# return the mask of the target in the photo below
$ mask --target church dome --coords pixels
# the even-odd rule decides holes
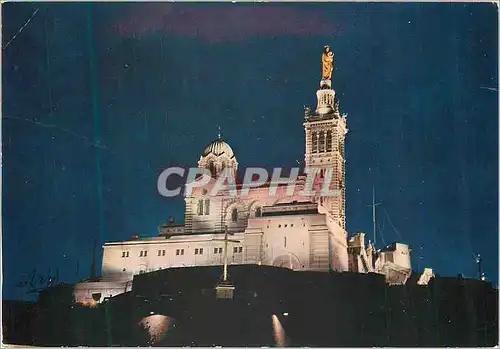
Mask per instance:
[[[202,154],[202,157],[209,156],[207,155],[212,154],[218,157],[219,156],[224,154],[231,159],[235,156],[233,151],[231,147],[223,140],[219,138],[218,138],[205,147],[205,148]]]

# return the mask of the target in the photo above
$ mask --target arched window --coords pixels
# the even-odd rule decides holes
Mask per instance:
[[[205,215],[209,215],[210,213],[210,201],[209,199],[205,199]]]
[[[317,132],[312,132],[312,153],[317,153],[318,151],[318,143]]]
[[[332,132],[330,129],[328,132],[327,130],[326,143],[326,150],[327,152],[331,152],[332,150]]]
[[[324,131],[320,131],[319,134],[319,141],[318,139],[319,145],[319,151],[320,153],[325,151],[325,133]]]
[[[211,174],[212,178],[215,178],[216,176],[216,167],[213,161],[210,161],[208,167]]]
[[[198,202],[197,211],[198,215],[203,215],[203,200],[199,199],[201,200],[198,200]]]
[[[262,212],[261,207],[257,207],[255,211],[255,215],[256,217],[260,217],[262,216]]]
[[[231,218],[232,222],[237,222],[238,218],[238,212],[237,208],[234,208],[232,211]]]

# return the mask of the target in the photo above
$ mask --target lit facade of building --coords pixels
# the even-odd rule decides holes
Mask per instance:
[[[103,247],[103,253],[101,277],[99,281],[77,283],[75,287],[75,301],[90,304],[101,301],[105,297],[113,296],[130,290],[133,275],[165,268],[222,265],[224,257],[224,234],[226,227],[231,236],[227,251],[229,264],[248,264],[269,265],[301,271],[350,271],[363,273],[374,272],[385,274],[388,283],[404,283],[411,274],[410,249],[406,244],[395,243],[383,250],[376,251],[372,244],[365,245],[364,233],[358,233],[349,238],[346,230],[345,203],[345,165],[344,140],[347,133],[346,115],[340,113],[335,91],[331,86],[331,69],[327,58],[323,62],[323,78],[317,91],[317,106],[315,110],[305,109],[303,124],[305,131],[305,167],[318,169],[321,179],[328,175],[331,179],[329,187],[340,194],[332,196],[312,196],[288,195],[284,186],[277,187],[276,195],[269,195],[269,186],[250,188],[248,194],[234,197],[223,191],[216,195],[209,194],[222,170],[229,170],[236,177],[238,162],[232,148],[219,137],[203,149],[197,166],[210,170],[212,179],[205,186],[193,188],[191,195],[185,198],[185,215],[183,224],[169,222],[161,226],[156,237],[133,237],[127,241],[107,242]],[[296,184],[297,189],[304,188],[306,175],[299,175]]]

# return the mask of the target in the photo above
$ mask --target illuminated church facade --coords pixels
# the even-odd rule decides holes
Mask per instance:
[[[219,137],[204,148],[197,165],[209,170],[212,178],[205,186],[193,188],[191,195],[185,197],[184,224],[170,221],[159,227],[158,235],[154,237],[143,237],[135,236],[126,241],[106,242],[103,247],[101,277],[97,280],[90,280],[76,284],[74,293],[75,301],[83,304],[102,301],[103,297],[109,297],[131,290],[133,275],[167,268],[223,265],[225,252],[229,265],[240,264],[266,265],[287,268],[297,271],[373,272],[384,274],[388,283],[405,283],[411,273],[410,250],[407,244],[395,243],[377,251],[372,243],[365,244],[365,233],[348,234],[346,230],[345,203],[345,157],[346,115],[340,113],[339,104],[331,84],[331,73],[333,69],[333,55],[326,45],[322,61],[322,78],[316,93],[317,105],[314,111],[307,107],[304,111],[303,125],[305,132],[305,168],[317,168],[322,179],[327,172],[331,178],[329,187],[340,194],[332,196],[302,196],[298,194],[288,195],[286,187],[278,186],[275,195],[270,195],[268,185],[250,189],[247,195],[234,197],[223,191],[216,195],[209,195],[217,178],[224,169],[233,171],[235,178],[238,165],[236,156],[229,144]],[[305,186],[305,175],[300,174],[295,185],[299,188]],[[224,238],[226,229],[230,236],[226,251]]]

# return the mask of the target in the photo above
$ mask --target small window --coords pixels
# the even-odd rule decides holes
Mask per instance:
[[[232,211],[232,213],[231,218],[232,222],[237,222],[238,218],[238,212],[237,208],[234,208]]]
[[[262,215],[262,211],[261,207],[257,207],[255,212],[255,216],[257,217],[261,217]]]
[[[199,250],[199,254],[202,255],[203,253],[203,248],[200,248]]]
[[[287,243],[287,239],[285,235],[284,240],[284,246],[286,249]]]
[[[126,252],[126,257],[129,257],[129,251]]]
[[[198,200],[198,202],[197,211],[198,215],[203,215],[203,200]]]
[[[209,215],[210,209],[210,201],[211,200],[207,199],[205,201],[205,215]]]
[[[219,253],[221,254],[223,252],[223,248],[219,248]]]
[[[240,252],[241,253],[243,249],[244,248],[240,247],[238,248],[238,252]]]
[[[326,150],[327,152],[331,152],[332,150],[332,132],[330,129],[328,132],[327,130],[326,141]]]
[[[126,253],[124,250],[122,253],[122,257],[123,259],[126,255]]]
[[[312,153],[317,153],[318,151],[318,139],[317,132],[312,132],[311,139],[312,137]]]
[[[284,227],[287,227],[289,225],[285,224]]]
[[[238,252],[238,248],[236,247],[233,248],[233,253],[237,253]]]
[[[181,255],[184,255],[184,249],[181,249]]]
[[[290,227],[293,227],[294,225],[295,224],[290,224]]]
[[[163,250],[162,252],[162,256],[165,256],[166,252],[166,250]]]
[[[218,252],[218,248],[214,248],[214,254],[217,254]]]
[[[278,228],[281,228],[281,224],[280,225],[279,223]]]
[[[161,256],[161,250],[158,250],[158,256]]]
[[[320,131],[319,134],[319,141],[318,139],[319,147],[319,152],[321,153],[325,151],[325,133],[324,131]],[[320,162],[322,162],[321,160]]]
[[[195,255],[199,254],[198,253],[198,248],[196,248],[195,251]]]
[[[140,257],[143,257],[143,251],[140,251]]]
[[[144,251],[144,257],[148,256],[147,255],[147,252],[149,251]]]
[[[176,251],[176,252],[177,257],[180,253],[180,251],[178,248]]]

